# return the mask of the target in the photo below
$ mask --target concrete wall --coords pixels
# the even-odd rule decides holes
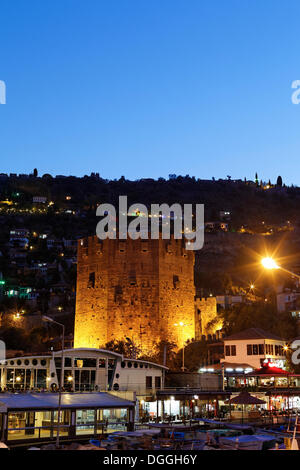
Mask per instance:
[[[222,386],[222,379],[221,375],[206,373],[183,373],[169,372],[166,376],[166,387],[183,387],[198,388],[204,390],[221,390]]]

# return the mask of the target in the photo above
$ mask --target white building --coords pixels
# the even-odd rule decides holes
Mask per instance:
[[[221,362],[240,364],[247,364],[256,369],[261,367],[264,362],[271,362],[280,368],[283,368],[285,364],[285,350],[286,342],[281,338],[271,333],[265,331],[259,328],[251,328],[224,338],[224,359],[221,359]]]
[[[299,307],[300,293],[296,292],[287,291],[279,294],[277,294],[277,309],[279,313],[283,313],[287,311],[298,311]]]
[[[5,364],[1,368],[1,388],[8,390],[34,390],[39,389],[55,391],[60,383],[62,373],[65,390],[82,391],[134,392],[138,397],[145,400],[154,396],[157,389],[163,388],[164,380],[164,374],[167,368],[161,365],[146,361],[124,358],[121,354],[101,349],[77,348],[77,349],[64,349],[64,364],[62,364],[62,351],[57,351],[40,355],[18,357],[7,359]]]

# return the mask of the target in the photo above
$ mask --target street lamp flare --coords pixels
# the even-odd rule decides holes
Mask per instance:
[[[264,268],[267,269],[271,270],[274,269],[279,269],[279,267],[275,260],[269,257],[266,257],[262,259],[261,262]]]

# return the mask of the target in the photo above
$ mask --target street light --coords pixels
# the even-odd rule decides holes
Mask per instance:
[[[293,277],[300,279],[300,275],[299,275],[288,270],[277,264],[277,263],[274,259],[270,257],[266,257],[261,260],[261,263],[264,268],[270,270],[279,269],[289,274]]]
[[[59,448],[60,421],[61,409],[62,390],[64,382],[64,346],[65,330],[65,326],[61,323],[58,322],[47,316],[42,316],[42,320],[49,323],[53,323],[61,327],[62,329],[62,353],[61,358],[62,358],[60,382],[58,400],[58,411],[57,430],[56,447]]]
[[[182,356],[182,370],[184,373],[185,367],[185,341],[183,341]],[[174,326],[181,327],[184,331],[184,327],[192,325],[190,324],[185,324],[181,321],[182,322],[176,323],[175,322]]]
[[[275,269],[279,269],[279,267],[278,265],[273,258],[267,257],[266,257],[262,259],[261,262],[264,268],[270,270]]]

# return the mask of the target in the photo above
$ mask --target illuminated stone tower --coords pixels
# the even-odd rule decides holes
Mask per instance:
[[[78,264],[75,327],[74,347],[83,347],[100,348],[113,339],[120,340],[130,338],[145,352],[150,352],[155,342],[162,340],[174,341],[180,348],[185,340],[195,337],[195,321],[194,252],[185,250],[185,240],[112,240],[108,239],[102,242],[95,236],[78,242]],[[181,321],[185,326],[180,326]]]

